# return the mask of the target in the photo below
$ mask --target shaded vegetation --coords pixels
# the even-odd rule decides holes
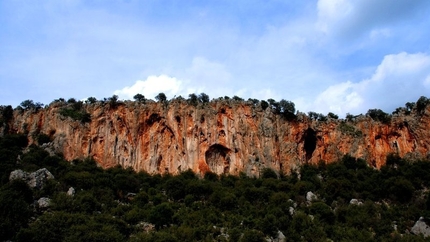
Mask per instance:
[[[103,170],[91,159],[66,162],[61,156],[51,156],[41,148],[33,145],[24,155],[22,149],[28,145],[24,135],[7,135],[0,138],[0,170],[1,174],[0,201],[0,236],[1,240],[27,241],[262,241],[266,238],[275,238],[280,230],[291,241],[399,241],[424,241],[423,237],[405,233],[420,216],[430,217],[430,200],[428,190],[430,186],[430,161],[407,162],[396,155],[387,156],[387,165],[378,170],[369,167],[366,161],[347,156],[335,163],[304,164],[299,171],[289,175],[279,174],[269,169],[261,170],[262,178],[252,178],[245,176],[218,175],[209,172],[201,179],[189,169],[177,175],[152,175],[118,167]],[[13,169],[33,171],[43,167],[47,168],[56,178],[51,180],[40,190],[32,190],[22,181],[8,182],[8,176]],[[41,197],[51,198],[51,206],[46,209],[40,209],[33,203]],[[306,194],[310,191],[317,195],[317,199],[311,202],[306,200]],[[71,186],[77,191],[73,197],[65,193]],[[350,199],[356,199],[360,204],[350,204]],[[22,156],[20,162],[16,163],[18,155]]]
[[[84,110],[82,101],[77,101],[73,98],[72,98],[67,101],[68,105],[60,110],[59,114],[65,117],[69,117],[75,120],[79,121],[83,123],[90,122],[91,120],[91,115],[87,112]]]

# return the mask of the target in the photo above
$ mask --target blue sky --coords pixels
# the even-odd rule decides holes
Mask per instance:
[[[0,0],[0,105],[15,105],[26,99],[47,104],[59,97],[85,99],[91,96],[101,99],[117,94],[122,99],[131,99],[138,92],[152,99],[161,91],[169,98],[180,95],[187,97],[191,93],[206,93],[212,98],[237,95],[243,98],[292,100],[299,111],[333,112],[340,115],[365,113],[369,108],[381,108],[388,113],[410,101],[415,101],[422,95],[430,97],[430,0],[323,0],[307,1],[297,0],[179,1],[136,1],[132,0],[114,1],[52,0],[38,1]]]

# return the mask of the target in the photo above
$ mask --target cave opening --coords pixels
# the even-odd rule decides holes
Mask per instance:
[[[215,145],[210,146],[208,150],[205,153],[205,159],[207,164],[212,172],[219,174],[223,173],[226,174],[229,172],[230,166],[230,156],[229,158],[230,149],[229,149],[222,145],[218,144],[213,144]]]
[[[146,121],[147,125],[151,126],[153,124],[160,121],[162,119],[160,115],[156,113],[152,113],[148,119]]]
[[[305,131],[304,136],[304,148],[306,160],[306,162],[310,160],[314,151],[316,147],[317,141],[316,133],[313,129],[309,128]]]

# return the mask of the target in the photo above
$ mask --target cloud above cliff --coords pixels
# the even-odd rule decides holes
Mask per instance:
[[[145,80],[139,80],[135,82],[132,86],[128,86],[114,92],[114,94],[119,96],[119,98],[129,100],[133,99],[134,95],[138,94],[142,94],[148,99],[152,99],[160,93],[164,93],[168,98],[172,98],[183,90],[182,81],[175,78],[164,75],[159,76],[150,76]]]
[[[430,87],[429,83],[430,77],[430,56],[422,53],[410,54],[403,52],[402,53],[385,56],[383,60],[370,78],[355,83],[348,81],[333,85],[329,87],[316,97],[314,104],[315,110],[321,110],[324,112],[332,112],[344,114],[347,112],[358,113],[365,113],[368,109],[384,107],[392,111],[399,106],[404,106],[405,102],[416,101],[418,98],[411,100],[410,95],[417,97],[430,93]]]
[[[318,16],[318,20],[317,25],[319,29],[327,34],[331,34],[343,37],[347,39],[356,38],[363,34],[376,35],[374,34],[390,35],[390,27],[394,24],[409,22],[413,22],[415,15],[426,14],[426,9],[429,5],[429,1],[423,0],[410,1],[408,0],[399,0],[395,1],[385,0],[376,1],[372,0],[319,0],[317,4]]]
[[[428,95],[429,80],[425,65],[420,66],[415,62],[430,55],[430,17],[430,1],[423,0],[375,1],[368,0],[260,1],[186,1],[179,4],[175,1],[142,1],[128,0],[87,2],[81,0],[32,2],[19,0],[0,2],[0,105],[11,104],[15,106],[25,99],[46,103],[61,97],[83,99],[92,96],[100,99],[117,94],[123,99],[130,99],[138,92],[150,99],[162,91],[170,98],[180,95],[187,97],[189,93],[206,93],[212,98],[237,95],[244,98],[293,100],[300,111],[353,113],[377,107],[389,112],[408,101],[415,101],[422,95]],[[405,63],[415,63],[416,69],[409,71]],[[404,88],[400,96],[395,90]]]

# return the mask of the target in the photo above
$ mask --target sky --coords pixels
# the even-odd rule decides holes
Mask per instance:
[[[390,113],[407,102],[414,102],[421,96],[430,97],[430,0],[284,0],[208,0],[204,1],[190,0],[62,0],[1,0],[0,6],[0,105],[16,106],[26,99],[47,104],[58,98],[74,98],[83,100],[89,97],[100,99],[118,95],[120,99],[132,100],[135,94],[140,93],[150,100],[162,91],[169,99],[180,95],[187,98],[190,93],[206,93],[212,98],[236,95],[243,98],[286,100],[293,101],[300,112],[335,113],[339,115],[365,113],[370,109],[378,108]]]

